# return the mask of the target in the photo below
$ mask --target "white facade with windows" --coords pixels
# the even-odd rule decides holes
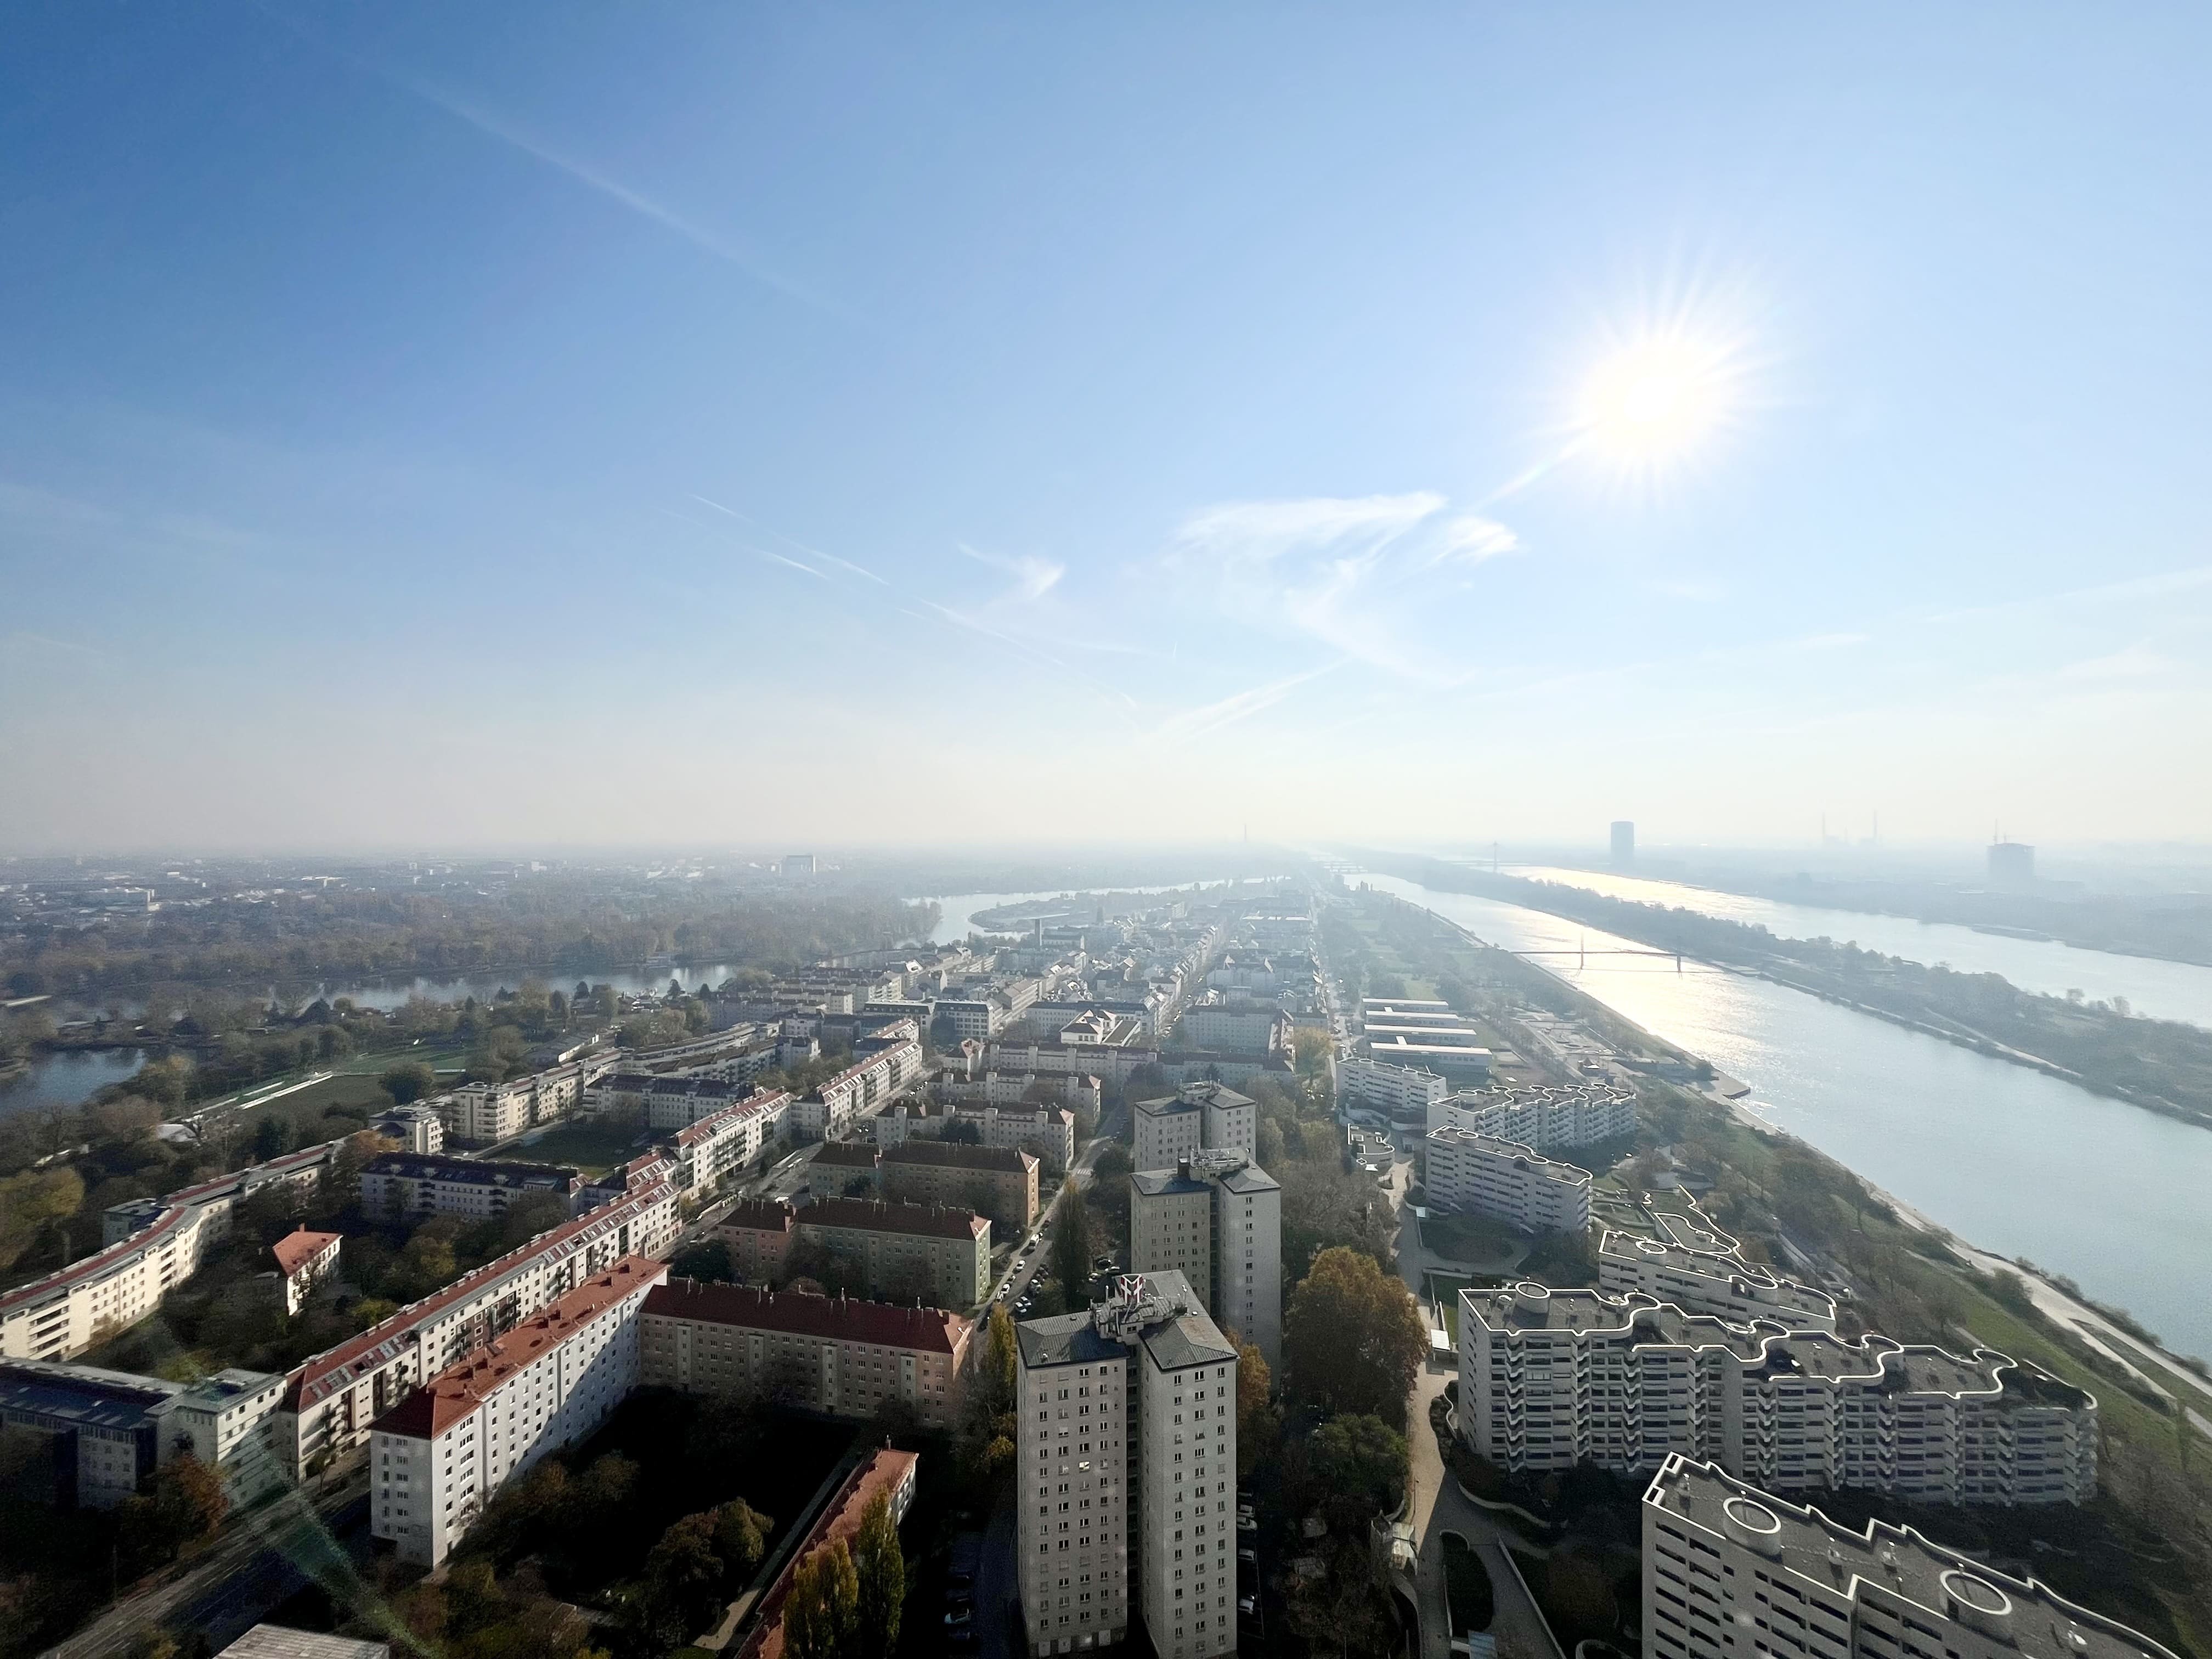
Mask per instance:
[[[623,1258],[417,1389],[372,1425],[370,1434],[372,1534],[393,1543],[401,1561],[436,1568],[502,1486],[554,1449],[580,1442],[598,1428],[639,1381],[639,1319],[648,1290],[666,1279],[665,1263],[636,1256]]]
[[[1588,1170],[1546,1158],[1527,1146],[1468,1130],[1447,1127],[1431,1132],[1425,1140],[1426,1160],[1424,1186],[1430,1205],[1442,1209],[1491,1216],[1527,1232],[1583,1232],[1590,1225],[1592,1176]]]
[[[1607,1229],[1598,1250],[1599,1287],[1618,1296],[1634,1291],[1686,1310],[1740,1323],[1765,1319],[1790,1328],[1833,1331],[1836,1323],[1837,1303],[1828,1292],[1779,1276],[1744,1257],[1737,1241],[1711,1225],[1692,1200],[1684,1194],[1669,1200],[1679,1207],[1667,1212],[1645,1210],[1657,1237]]]
[[[1199,1153],[1170,1170],[1134,1172],[1131,1176],[1130,1268],[1136,1273],[1179,1272],[1198,1292],[1209,1316],[1257,1348],[1273,1368],[1282,1363],[1281,1185],[1241,1152]]]
[[[1252,1100],[1217,1082],[1193,1082],[1183,1085],[1175,1096],[1136,1103],[1133,1108],[1133,1162],[1139,1170],[1169,1170],[1201,1151],[1233,1151],[1256,1157],[1256,1107]]]
[[[1543,1153],[1632,1134],[1637,1126],[1634,1092],[1613,1084],[1589,1081],[1573,1085],[1502,1088],[1455,1092],[1430,1104],[1425,1125],[1430,1132],[1449,1126],[1516,1141]]]
[[[1042,1656],[1120,1644],[1136,1609],[1159,1659],[1208,1659],[1237,1649],[1235,1522],[1237,1358],[1179,1273],[1123,1276],[1109,1301],[1088,1311],[1019,1325],[1018,1487],[1019,1577],[1029,1654]]]
[[[1335,1062],[1336,1088],[1339,1105],[1356,1105],[1380,1110],[1395,1117],[1425,1121],[1430,1109],[1451,1093],[1451,1085],[1435,1072],[1359,1056],[1348,1056]]]
[[[2097,1407],[2094,1398],[1985,1348],[1967,1358],[1873,1335],[1849,1340],[1825,1332],[1737,1326],[1650,1300],[1524,1283],[1504,1290],[1460,1291],[1460,1434],[1474,1450],[1505,1470],[1563,1470],[1583,1461],[1625,1473],[1656,1468],[1672,1455],[1717,1462],[1731,1474],[1774,1490],[1859,1487],[1927,1503],[2003,1505],[2087,1501],[2096,1493]]]

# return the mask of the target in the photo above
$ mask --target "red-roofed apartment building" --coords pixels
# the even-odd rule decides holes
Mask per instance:
[[[372,1535],[393,1542],[400,1560],[437,1567],[498,1491],[548,1453],[585,1438],[598,1428],[640,1380],[640,1314],[650,1291],[666,1279],[665,1264],[643,1256],[626,1256],[413,1391],[370,1425]]]
[[[651,1293],[644,1310],[642,1383],[745,1401],[779,1401],[832,1415],[866,1419],[892,1401],[902,1401],[927,1425],[943,1427],[956,1420],[973,1327],[966,1317],[945,1310],[677,1279]]]
[[[798,1567],[819,1549],[842,1539],[849,1548],[868,1508],[879,1493],[885,1496],[894,1526],[903,1519],[915,1492],[918,1455],[888,1449],[878,1450],[850,1474],[757,1603],[756,1622],[736,1650],[737,1659],[782,1659],[784,1650],[784,1610]]]
[[[296,1315],[313,1292],[315,1285],[337,1270],[343,1237],[337,1233],[317,1231],[301,1227],[270,1247],[281,1280],[283,1305],[288,1316]]]

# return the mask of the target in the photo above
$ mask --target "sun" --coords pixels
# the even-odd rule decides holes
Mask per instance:
[[[1737,374],[1728,348],[1677,331],[1655,334],[1620,345],[1597,364],[1584,386],[1577,423],[1581,445],[1632,470],[1656,471],[1687,456],[1726,424],[1735,410]]]

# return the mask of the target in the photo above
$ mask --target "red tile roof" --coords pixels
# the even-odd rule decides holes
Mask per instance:
[[[788,1233],[793,1225],[795,1212],[792,1205],[780,1200],[750,1200],[734,1204],[716,1224],[719,1229]]]
[[[784,1650],[783,1609],[799,1565],[817,1550],[840,1539],[848,1541],[856,1534],[866,1512],[878,1493],[890,1494],[907,1479],[919,1459],[915,1454],[884,1449],[878,1451],[848,1476],[760,1601],[759,1621],[737,1652],[737,1659],[781,1659]]]
[[[586,1280],[545,1308],[416,1389],[372,1424],[372,1431],[431,1438],[465,1417],[503,1382],[641,1286],[664,1282],[666,1265],[651,1258],[632,1255]]]
[[[872,1144],[859,1142],[824,1142],[814,1153],[811,1163],[858,1167],[874,1168],[880,1159],[880,1152]]]
[[[507,1274],[520,1269],[530,1259],[560,1247],[579,1235],[643,1210],[665,1194],[665,1188],[657,1182],[574,1218],[467,1274],[430,1296],[406,1306],[376,1326],[310,1359],[289,1376],[282,1409],[294,1413],[353,1383],[360,1375],[381,1368],[417,1326]]]
[[[277,1242],[270,1247],[280,1270],[288,1279],[312,1262],[325,1249],[341,1239],[340,1234],[310,1231],[302,1227]]]
[[[650,1291],[645,1305],[646,1316],[678,1318],[877,1346],[953,1355],[965,1344],[971,1322],[954,1312],[793,1291],[773,1292],[750,1286],[677,1279]]]

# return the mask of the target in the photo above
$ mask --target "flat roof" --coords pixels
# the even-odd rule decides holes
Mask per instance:
[[[1687,1528],[1738,1541],[1761,1539],[1772,1567],[1819,1592],[1820,1599],[1857,1601],[1863,1585],[1937,1616],[1979,1626],[2031,1659],[2175,1659],[2169,1650],[2123,1625],[2069,1602],[2037,1580],[2014,1577],[1906,1528],[1872,1520],[1856,1532],[1808,1505],[1797,1505],[1739,1480],[1711,1464],[1690,1462],[1676,1454],[1662,1464],[1642,1502]]]

